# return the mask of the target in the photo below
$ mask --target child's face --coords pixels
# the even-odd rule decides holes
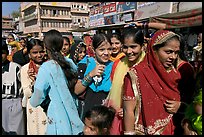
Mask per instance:
[[[92,125],[92,121],[86,118],[85,119],[85,123],[84,121],[85,125],[84,123],[84,130],[83,128],[84,135],[98,135],[98,128]]]
[[[202,104],[196,104],[194,105],[195,111],[198,113],[196,114],[202,115]]]

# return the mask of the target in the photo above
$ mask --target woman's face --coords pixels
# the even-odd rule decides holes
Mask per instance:
[[[87,118],[85,118],[84,125],[84,130],[83,128],[84,135],[98,135],[99,130],[98,129],[98,128],[92,125],[92,121]]]
[[[112,50],[112,54],[115,55],[116,55],[121,52],[122,43],[120,42],[121,41],[116,38],[117,37],[112,37],[111,40]]]
[[[25,40],[21,39],[19,42],[21,45],[21,47],[25,47],[26,43],[25,45]]]
[[[142,46],[134,42],[133,37],[128,37],[124,39],[123,51],[126,55],[127,56],[129,61],[132,62],[136,61],[139,57],[141,53],[143,50]]]
[[[202,115],[202,104],[194,104],[195,112],[200,115]]]
[[[97,49],[95,49],[95,56],[98,62],[103,64],[104,63],[108,62],[111,56],[112,52],[112,47],[108,41],[105,41],[101,43]]]
[[[81,47],[79,48],[78,57],[78,61],[82,60],[86,54],[86,50],[85,47]]]
[[[171,68],[174,62],[178,56],[178,55],[180,48],[180,42],[178,40],[174,39],[170,40],[162,47],[157,50],[155,50],[155,52],[163,66],[167,69]]]
[[[29,55],[30,59],[31,59],[37,64],[41,64],[44,60],[43,61],[45,53],[44,50],[44,48],[42,46],[36,45],[34,46],[33,47],[30,51]]]
[[[13,41],[14,41],[14,39],[10,34],[7,38],[7,42],[9,43]]]
[[[70,45],[64,38],[63,46],[61,51],[65,56],[69,54],[69,51]]]

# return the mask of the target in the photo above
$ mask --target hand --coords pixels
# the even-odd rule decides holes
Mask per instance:
[[[117,111],[118,115],[119,116],[122,118],[123,118],[123,108],[121,108]]]
[[[170,100],[166,100],[165,104],[164,102],[165,109],[166,107],[167,112],[173,114],[177,112],[180,106],[181,102],[179,101]]]
[[[36,78],[36,76],[35,72],[33,68],[28,69],[28,73],[27,71],[29,78],[30,78],[32,82],[34,82]]]
[[[89,74],[90,77],[99,76],[101,76],[103,73],[106,66],[101,64],[97,63],[95,69],[94,67],[94,71],[93,69]]]
[[[194,132],[187,121],[183,126],[184,132],[183,134],[186,135],[197,135],[197,133],[195,131]]]

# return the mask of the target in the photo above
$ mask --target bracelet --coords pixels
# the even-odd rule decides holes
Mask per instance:
[[[136,132],[134,131],[124,131],[124,135],[136,135]]]
[[[82,83],[82,85],[86,87],[91,83],[92,79],[93,78],[89,76],[89,72],[83,79],[81,83]]]

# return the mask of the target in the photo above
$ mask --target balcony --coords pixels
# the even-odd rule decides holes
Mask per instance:
[[[47,14],[43,14],[42,16],[41,14],[41,19],[49,19],[62,20],[72,20],[71,15],[57,15]]]
[[[35,13],[31,13],[33,14],[28,15],[23,18],[22,19],[23,22],[25,22],[35,19],[37,19],[37,14]]]
[[[89,13],[88,10],[76,8],[73,9],[72,7],[71,12],[72,13],[79,13],[88,14]]]

